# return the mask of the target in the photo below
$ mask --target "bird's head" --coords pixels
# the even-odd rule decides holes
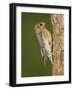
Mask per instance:
[[[45,28],[46,24],[45,22],[41,22],[35,25],[35,31],[39,33]]]

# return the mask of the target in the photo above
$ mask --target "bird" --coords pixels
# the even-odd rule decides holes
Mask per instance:
[[[43,62],[44,62],[45,65],[47,58],[48,57],[51,63],[52,64],[53,64],[52,53],[52,36],[50,32],[46,27],[46,23],[44,22],[38,22],[40,23],[35,24],[34,29],[36,34],[36,38],[37,37],[40,48],[40,50]]]

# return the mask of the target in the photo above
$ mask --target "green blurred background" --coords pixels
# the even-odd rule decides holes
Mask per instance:
[[[22,54],[21,58],[22,56],[21,62],[22,66],[21,64],[21,77],[26,77],[41,76],[51,76],[52,74],[52,66],[49,59],[47,58],[46,64],[45,65],[42,61],[42,59],[40,51],[40,47],[35,33],[34,28],[35,24],[39,23],[39,22],[43,21],[47,23],[48,23],[47,27],[50,32],[52,32],[52,27],[51,20],[50,16],[51,18],[50,14],[36,13],[26,13],[22,12],[21,15],[21,28],[22,32],[20,33],[22,33],[21,37],[22,39],[21,46],[22,44],[21,51],[22,49],[21,53],[22,52],[21,56]]]

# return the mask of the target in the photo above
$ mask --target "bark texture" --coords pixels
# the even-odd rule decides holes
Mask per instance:
[[[53,36],[53,58],[54,62],[52,70],[52,75],[63,75],[64,73],[64,15],[62,14],[53,14],[52,13],[51,18],[53,29],[52,38]]]

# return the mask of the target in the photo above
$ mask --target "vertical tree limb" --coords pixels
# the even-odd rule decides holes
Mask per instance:
[[[52,38],[53,36],[53,58],[54,62],[52,70],[52,74],[55,75],[63,75],[64,73],[64,15],[62,14],[53,14],[52,13],[51,18],[53,29]]]

